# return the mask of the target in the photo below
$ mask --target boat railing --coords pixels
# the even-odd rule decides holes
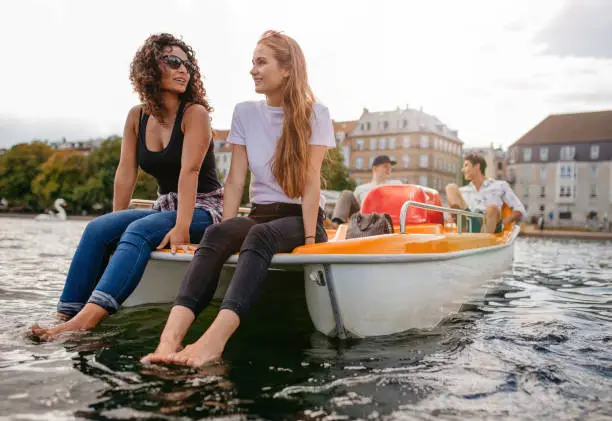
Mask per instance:
[[[400,233],[404,233],[406,229],[406,220],[407,212],[410,207],[415,207],[427,210],[452,213],[458,215],[457,228],[458,234],[461,234],[462,230],[461,216],[468,216],[485,219],[484,214],[452,208],[427,204],[410,200],[403,203],[400,213]],[[472,224],[472,220],[468,218],[468,229],[471,233]]]
[[[154,200],[138,199],[131,199],[128,208],[131,209],[151,209],[155,202]],[[246,207],[239,207],[238,214],[242,216],[245,216],[249,214],[252,208]]]

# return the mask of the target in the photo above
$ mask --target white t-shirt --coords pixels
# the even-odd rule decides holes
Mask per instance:
[[[272,165],[278,141],[281,135],[284,118],[284,110],[280,107],[271,107],[264,101],[250,101],[237,104],[234,110],[228,141],[233,144],[246,145],[249,167],[252,173],[250,192],[250,199],[252,203],[265,204],[278,202],[287,203],[301,203],[301,199],[292,199],[287,196],[275,179],[272,173]],[[333,127],[328,108],[321,104],[315,103],[313,109],[311,145],[320,145],[330,147],[336,147]],[[325,199],[321,194],[320,207],[325,208]]]
[[[378,184],[372,182],[360,185],[354,190],[354,195],[358,198],[359,203],[362,203],[364,198],[365,198],[366,194],[374,188],[380,185],[393,184],[402,184],[401,180],[388,180],[384,183]]]

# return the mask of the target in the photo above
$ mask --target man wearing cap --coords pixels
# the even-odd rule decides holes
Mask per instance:
[[[372,182],[358,186],[354,192],[346,190],[342,192],[336,203],[332,217],[332,221],[335,225],[347,222],[351,215],[359,211],[361,203],[369,191],[380,185],[391,184],[401,184],[401,180],[390,180],[391,170],[392,166],[397,164],[386,155],[379,155],[372,161]]]

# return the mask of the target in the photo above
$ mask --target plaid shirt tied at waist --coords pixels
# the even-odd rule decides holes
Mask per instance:
[[[211,215],[213,223],[220,223],[222,219],[223,203],[223,187],[208,193],[196,193],[195,209],[202,209],[208,211]],[[174,211],[178,209],[178,194],[174,192],[171,192],[167,194],[159,195],[153,206],[153,210],[168,211]]]

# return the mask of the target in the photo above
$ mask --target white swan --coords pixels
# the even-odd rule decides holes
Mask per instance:
[[[57,214],[50,211],[46,214],[40,214],[34,218],[35,220],[39,220],[66,221],[67,217],[65,210],[63,209],[67,204],[63,198],[57,198],[54,203],[54,208],[57,210]]]

